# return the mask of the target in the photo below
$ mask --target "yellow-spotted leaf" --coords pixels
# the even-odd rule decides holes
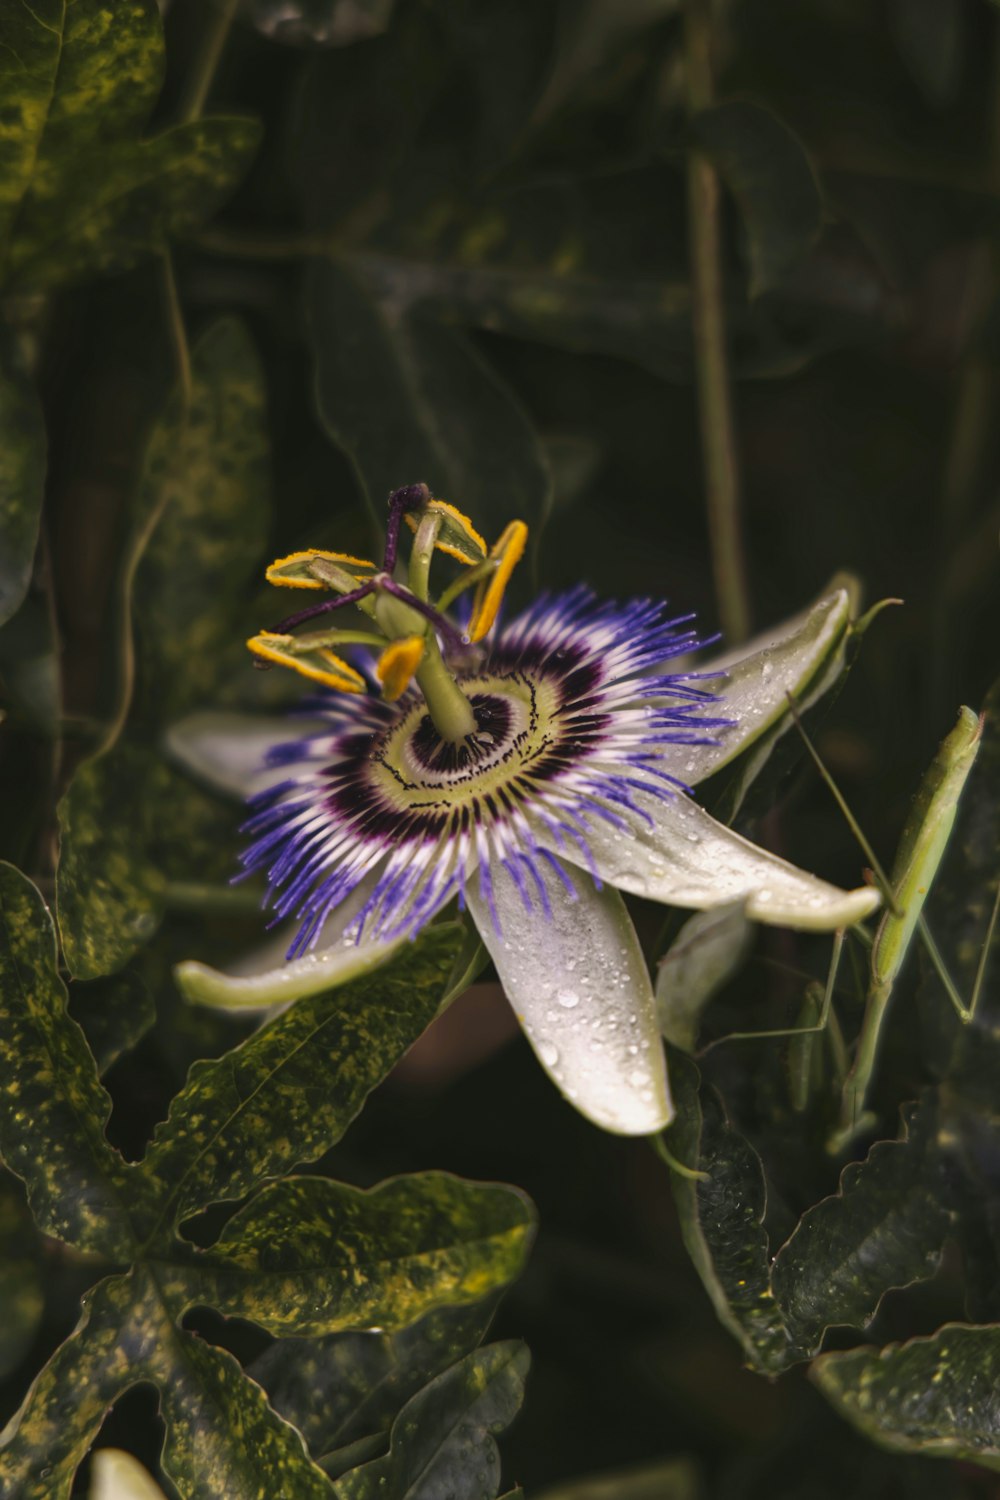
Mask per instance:
[[[511,1282],[522,1268],[533,1230],[533,1211],[524,1196],[512,1188],[466,1182],[441,1172],[397,1178],[368,1191],[314,1177],[293,1177],[268,1187],[234,1218],[207,1258],[211,1264],[183,1274],[185,1294],[225,1313],[251,1319],[272,1334],[303,1336],[374,1327],[393,1332],[439,1307],[477,1302]]]
[[[210,118],[183,122],[146,141],[137,138],[159,91],[164,62],[162,30],[155,0],[126,0],[112,8],[101,0],[77,0],[71,5],[42,0],[36,7],[20,3],[5,8],[0,67],[5,113],[0,139],[0,166],[10,169],[0,196],[0,281],[19,290],[39,290],[89,274],[123,269],[162,249],[170,237],[196,226],[214,211],[241,177],[260,138],[256,122],[241,118]]]
[[[261,563],[267,533],[269,502],[266,392],[260,358],[244,324],[230,317],[211,323],[192,349],[190,403],[176,388],[163,407],[149,436],[135,499],[132,546],[149,539],[137,567],[134,595],[143,705],[152,716],[165,720],[236,691],[247,674],[242,610]]]
[[[132,1276],[115,1276],[101,1281],[84,1296],[82,1314],[74,1332],[62,1343],[36,1377],[21,1407],[4,1430],[0,1456],[0,1494],[23,1500],[69,1500],[77,1470],[99,1432],[111,1405],[142,1377],[142,1370],[136,1370],[125,1353],[126,1341],[135,1331],[135,1284]]]
[[[34,1218],[45,1233],[118,1261],[129,1260],[132,1250],[131,1213],[146,1197],[137,1169],[127,1165],[109,1144],[103,1131],[112,1107],[80,1027],[66,1013],[66,991],[56,968],[55,936],[50,915],[36,888],[11,865],[0,865],[0,1074],[5,1082],[0,1093],[0,1151],[8,1167],[24,1180]]]
[[[145,1161],[146,1170],[162,1182],[167,1201],[158,1217],[160,1226],[180,1219],[215,1199],[237,1199],[268,1179],[289,1171],[298,1163],[316,1159],[339,1139],[371,1091],[433,1019],[444,995],[463,934],[457,923],[428,928],[388,966],[340,988],[304,998],[221,1059],[196,1063],[183,1090],[174,1099],[167,1119],[157,1130]]]
[[[66,160],[115,138],[136,134],[143,127],[160,91],[165,59],[159,13],[155,0],[119,0],[113,8],[104,0],[39,0],[32,4],[16,3],[4,7],[0,53],[0,93],[6,102],[0,137],[0,242],[5,241],[30,197],[51,198],[58,190]]]
[[[152,1383],[159,1391],[165,1430],[163,1469],[182,1495],[205,1500],[253,1500],[280,1495],[283,1500],[333,1500],[332,1485],[306,1454],[300,1435],[270,1408],[260,1387],[248,1380],[233,1357],[178,1328],[162,1299],[157,1277],[145,1266],[126,1276],[104,1280],[87,1296],[81,1322],[41,1371],[21,1408],[5,1432],[6,1446],[0,1449],[0,1493],[24,1500],[69,1500],[76,1471],[96,1437],[112,1403],[137,1382]]]
[[[165,790],[166,774],[154,756],[138,747],[122,746],[104,756],[82,763],[58,806],[60,846],[56,889],[60,936],[66,964],[74,978],[93,979],[120,969],[155,932],[163,915],[165,877],[152,852],[156,810]]]
[[[947,1323],[933,1334],[879,1349],[869,1346],[823,1355],[813,1363],[809,1373],[815,1384],[841,1415],[874,1442],[899,1452],[967,1461],[981,1468],[1000,1471],[1000,1422],[995,1395],[1000,1377],[1000,1328],[996,1324],[978,1325]]]

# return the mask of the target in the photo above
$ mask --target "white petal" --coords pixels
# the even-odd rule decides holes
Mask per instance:
[[[768,924],[823,931],[852,925],[879,906],[879,893],[869,886],[847,892],[801,870],[727,829],[690,798],[680,794],[664,799],[637,792],[634,800],[649,815],[650,823],[617,807],[613,811],[630,825],[628,830],[616,828],[597,815],[591,815],[586,837],[599,876],[613,886],[647,898],[680,907],[706,909],[737,901],[744,901],[747,918]],[[535,830],[538,841],[554,849],[551,835],[540,827]],[[567,842],[566,858],[583,858]]]
[[[310,953],[289,962],[284,957],[297,929],[297,923],[286,924],[279,935],[225,973],[196,961],[184,961],[174,968],[175,981],[187,1000],[203,1005],[244,1012],[277,1010],[300,998],[335,987],[386,962],[406,939],[397,938],[390,942],[363,937],[359,943],[347,931],[369,895],[377,875],[373,873],[328,919],[321,929],[316,946]]]
[[[705,663],[699,670],[726,669],[726,678],[706,685],[721,694],[721,702],[709,711],[736,721],[731,726],[712,730],[715,745],[665,747],[659,767],[693,786],[731,761],[788,712],[787,693],[801,700],[818,672],[844,641],[851,614],[851,599],[846,587],[826,595],[808,610],[756,638],[738,651]],[[835,679],[824,672],[825,686]]]
[[[319,721],[207,711],[193,714],[173,724],[165,733],[164,744],[169,756],[215,790],[243,799],[288,778],[296,769],[285,766],[268,767],[265,763],[270,749],[321,731],[324,726]]]
[[[532,889],[533,909],[528,912],[514,882],[502,865],[491,865],[494,900],[503,935],[497,933],[489,906],[473,880],[467,888],[467,901],[483,942],[491,954],[508,998],[540,1062],[567,1098],[590,1120],[609,1131],[630,1135],[657,1132],[673,1117],[651,983],[636,934],[621,897],[613,890],[598,891],[588,874],[565,865],[568,886],[542,861],[551,917],[541,911],[537,891]]]
[[[144,1468],[129,1454],[122,1450],[104,1448],[94,1452],[91,1463],[91,1486],[88,1500],[166,1500],[164,1493]]]

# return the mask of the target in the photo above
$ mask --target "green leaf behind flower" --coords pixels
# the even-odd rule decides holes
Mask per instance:
[[[57,896],[60,934],[66,963],[74,977],[91,980],[121,968],[155,931],[163,914],[164,876],[151,856],[156,812],[164,778],[159,762],[148,750],[123,745],[80,766],[59,805],[60,853],[57,874]]]
[[[140,533],[155,517],[155,528],[136,572],[135,613],[142,644],[142,666],[149,711],[156,719],[166,719],[217,696],[218,688],[251,673],[240,630],[239,612],[262,560],[266,542],[270,487],[265,388],[259,356],[243,323],[227,317],[212,324],[192,349],[190,401],[175,390],[150,433],[137,494],[134,527]]]
[[[40,402],[33,385],[6,339],[0,336],[0,626],[20,608],[28,588],[40,524],[46,465],[46,437]]]
[[[380,522],[386,496],[404,480],[426,482],[435,495],[458,504],[492,540],[511,517],[511,496],[516,497],[516,512],[530,524],[540,522],[548,507],[550,483],[541,444],[517,402],[463,334],[415,311],[378,305],[361,278],[342,266],[330,262],[313,268],[308,293],[320,416],[328,433],[351,458],[369,506]]]

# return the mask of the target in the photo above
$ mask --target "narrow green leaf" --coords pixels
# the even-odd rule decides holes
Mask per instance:
[[[25,1203],[21,1186],[5,1173],[0,1178],[0,1305],[5,1311],[0,1326],[0,1380],[17,1367],[35,1336],[44,1306],[40,1240]]]
[[[637,363],[666,379],[690,378],[691,299],[689,286],[680,275],[656,277],[638,270],[631,276],[581,265],[578,243],[572,242],[559,265],[558,244],[539,263],[455,264],[429,247],[423,256],[368,250],[349,253],[344,262],[389,312],[423,304],[461,323],[576,352],[602,353]],[[466,240],[488,239],[497,216],[487,211],[464,226]]]
[[[936,1115],[930,1098],[908,1121],[905,1139],[875,1145],[864,1162],[850,1164],[843,1172],[838,1193],[809,1209],[775,1259],[772,1274],[773,1291],[801,1358],[817,1352],[828,1327],[865,1328],[875,1315],[886,1291],[930,1278],[937,1270],[950,1222],[935,1156]]]
[[[22,1500],[69,1500],[75,1474],[105,1420],[110,1405],[143,1376],[130,1360],[141,1351],[141,1341],[129,1330],[135,1293],[132,1276],[103,1279],[83,1298],[83,1312],[75,1331],[61,1344],[33,1382],[22,1405],[0,1436],[0,1493]]]
[[[959,799],[979,748],[982,731],[981,721],[969,708],[962,708],[955,729],[945,738],[921,784],[902,834],[890,879],[899,915],[887,910],[878,929],[872,955],[872,984],[891,986],[906,953],[954,825]]]
[[[1000,1377],[1000,1326],[947,1324],[933,1335],[877,1350],[869,1347],[821,1356],[811,1364],[810,1376],[836,1409],[872,1440],[897,1451],[966,1460],[993,1470],[1000,1469],[1000,1423],[996,1395]]]
[[[160,719],[175,716],[195,704],[217,698],[217,686],[248,666],[238,614],[263,559],[269,518],[269,461],[266,396],[261,360],[243,323],[228,317],[211,325],[192,349],[190,402],[186,409],[180,391],[174,391],[153,428],[145,455],[136,502],[135,527],[141,530],[154,515],[159,518],[136,575],[135,614],[142,644],[142,660],[150,711]]]
[[[184,1295],[207,1302],[226,1315],[245,1317],[277,1335],[313,1335],[373,1327],[395,1332],[438,1307],[478,1301],[512,1281],[521,1271],[533,1231],[533,1212],[525,1197],[512,1188],[469,1183],[440,1172],[393,1179],[367,1191],[315,1177],[290,1178],[266,1188],[228,1224],[225,1234],[208,1255],[211,1264],[184,1274]]]
[[[31,0],[12,0],[0,21],[0,92],[6,106],[0,134],[0,242],[6,240],[29,194],[50,198],[58,191],[68,160],[115,138],[138,134],[154,104],[161,85],[165,58],[160,19],[155,0],[117,0],[113,8],[104,0]]]
[[[66,163],[66,175],[53,195],[29,201],[19,218],[17,236],[10,249],[7,282],[11,289],[37,291],[97,273],[120,271],[163,249],[170,239],[191,230],[213,214],[239,181],[256,149],[261,131],[252,119],[217,117],[181,124],[145,142],[124,141]]]
[[[161,1180],[168,1195],[161,1222],[172,1222],[217,1199],[234,1199],[301,1162],[315,1159],[339,1139],[371,1091],[432,1020],[437,1010],[464,932],[457,924],[428,929],[387,967],[334,991],[303,999],[221,1059],[195,1063],[185,1088],[174,1098],[167,1121],[157,1129],[144,1168]]]
[[[480,1303],[439,1308],[394,1334],[346,1333],[311,1339],[277,1339],[249,1368],[248,1373],[266,1389],[273,1407],[302,1433],[311,1452],[320,1454],[344,1447],[367,1434],[385,1432],[404,1403],[435,1376],[479,1345],[492,1318],[498,1298],[495,1293]]]
[[[66,990],[57,973],[54,927],[41,897],[29,881],[10,865],[0,865],[0,1075],[5,1080],[0,1099],[0,1143],[7,1166],[25,1181],[32,1211],[41,1230],[77,1246],[123,1262],[131,1259],[132,1239],[129,1215],[139,1191],[137,1175],[108,1144],[103,1131],[112,1105],[100,1082],[82,1031],[66,1012]]]
[[[39,530],[46,469],[46,436],[40,402],[34,387],[6,339],[0,337],[0,626],[20,608],[28,588]],[[2,168],[2,127],[0,123],[0,172]]]
[[[494,170],[506,159],[530,121],[548,80],[554,59],[559,7],[550,0],[446,0],[436,8],[447,40],[453,47],[474,87],[477,102],[475,154],[480,171]]]
[[[95,1059],[99,1073],[102,1077],[123,1054],[131,1050],[153,1025],[156,1018],[155,1001],[145,981],[136,972],[126,971],[88,982],[75,981],[69,988],[70,1013],[80,1025]]]
[[[163,915],[164,876],[150,856],[161,776],[159,762],[148,751],[123,745],[108,754],[82,763],[59,804],[60,852],[57,873],[57,899],[60,934],[66,964],[75,978],[94,979],[122,967],[154,933]]]
[[[696,1065],[679,1053],[671,1052],[670,1075],[679,1114],[666,1135],[672,1154],[685,1166],[707,1174],[702,1181],[673,1173],[672,1184],[684,1241],[719,1318],[740,1343],[751,1363],[763,1372],[776,1373],[790,1361],[789,1338],[771,1288],[768,1240],[763,1224],[766,1192],[760,1157],[727,1120],[720,1100],[713,1090],[700,1090]]]
[[[341,1476],[333,1487],[338,1500],[432,1500],[443,1495],[471,1495],[492,1500],[499,1488],[500,1463],[494,1435],[509,1424],[521,1405],[529,1358],[525,1345],[510,1341],[478,1349],[440,1375],[406,1404],[392,1426],[389,1453]]]
[[[776,115],[758,103],[748,100],[734,100],[715,105],[697,115],[692,124],[693,136],[713,160],[739,206],[747,238],[751,297],[778,287],[790,269],[806,254],[818,237],[822,225],[823,203],[813,169],[802,143]]]
[[[510,393],[462,334],[417,311],[392,313],[379,308],[360,279],[340,265],[329,263],[315,267],[308,286],[309,318],[316,363],[316,389],[321,418],[330,436],[351,458],[373,514],[381,521],[385,499],[392,489],[404,483],[425,481],[437,497],[456,503],[492,541],[509,519],[514,495],[519,516],[530,524],[539,522],[548,506],[550,483],[539,438]]]

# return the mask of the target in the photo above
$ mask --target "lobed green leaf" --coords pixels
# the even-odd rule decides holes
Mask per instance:
[[[426,930],[389,965],[342,988],[305,998],[220,1059],[195,1063],[184,1088],[173,1100],[167,1121],[158,1128],[145,1160],[145,1170],[162,1183],[167,1200],[150,1233],[217,1199],[237,1199],[265,1180],[288,1171],[299,1162],[315,1159],[340,1138],[369,1093],[436,1015],[464,930],[455,924]]]
[[[936,1150],[937,1120],[931,1097],[908,1119],[905,1139],[875,1144],[865,1161],[846,1166],[838,1192],[809,1209],[775,1259],[772,1272],[772,1288],[800,1358],[818,1351],[827,1327],[866,1328],[889,1289],[908,1286],[932,1276],[940,1264],[943,1245],[951,1224]]]
[[[183,1274],[183,1294],[189,1301],[201,1299],[225,1314],[246,1317],[275,1335],[315,1335],[373,1326],[395,1332],[438,1307],[477,1302],[511,1282],[521,1271],[534,1228],[531,1204],[513,1188],[468,1183],[442,1172],[397,1178],[366,1191],[315,1177],[288,1178],[264,1190],[229,1223],[205,1264]]]
[[[84,1296],[82,1314],[74,1332],[61,1344],[33,1382],[21,1407],[0,1435],[0,1493],[22,1500],[69,1500],[75,1473],[98,1433],[111,1404],[143,1376],[131,1360],[141,1345],[134,1322],[135,1282],[130,1275],[103,1279]]]
[[[499,1456],[493,1435],[509,1425],[521,1405],[529,1358],[525,1345],[510,1340],[477,1350],[439,1376],[406,1404],[392,1426],[389,1453],[341,1475],[333,1485],[337,1500],[432,1500],[442,1495],[468,1493],[470,1472],[476,1475],[476,1493],[484,1500],[492,1500],[499,1488]]]
[[[80,1027],[66,1013],[66,990],[57,972],[54,925],[38,891],[17,869],[0,864],[0,1066],[5,1083],[0,1099],[0,1147],[8,1167],[24,1180],[33,1214],[41,1230],[84,1249],[127,1263],[132,1251],[131,1213],[142,1197],[137,1169],[128,1166],[107,1142],[103,1129],[112,1109]]]
[[[156,1021],[156,1008],[152,993],[140,975],[132,971],[124,971],[88,982],[76,981],[69,988],[70,1015],[80,1024],[96,1063],[99,1074],[103,1076],[120,1057],[132,1049]]]
[[[311,1451],[320,1454],[345,1447],[368,1434],[387,1431],[402,1405],[435,1376],[479,1345],[492,1318],[498,1298],[495,1294],[478,1303],[438,1308],[408,1327],[391,1334],[345,1333],[310,1339],[278,1339],[248,1367],[250,1375],[266,1388],[272,1406],[302,1433]]]
[[[810,1377],[835,1408],[872,1440],[897,1451],[971,1461],[991,1470],[1000,1469],[1000,1410],[996,1399],[1000,1381],[1000,1326],[948,1324],[929,1337],[877,1349],[869,1347],[824,1355],[812,1363]]]
[[[678,1114],[667,1135],[671,1151],[686,1167],[707,1174],[700,1180],[674,1173],[671,1180],[684,1242],[719,1318],[739,1342],[751,1363],[763,1372],[777,1373],[794,1357],[780,1310],[771,1288],[768,1240],[763,1224],[766,1194],[762,1164],[755,1150],[729,1122],[718,1097],[712,1089],[699,1092],[699,1074],[694,1064],[680,1053],[671,1053],[670,1068]]]

